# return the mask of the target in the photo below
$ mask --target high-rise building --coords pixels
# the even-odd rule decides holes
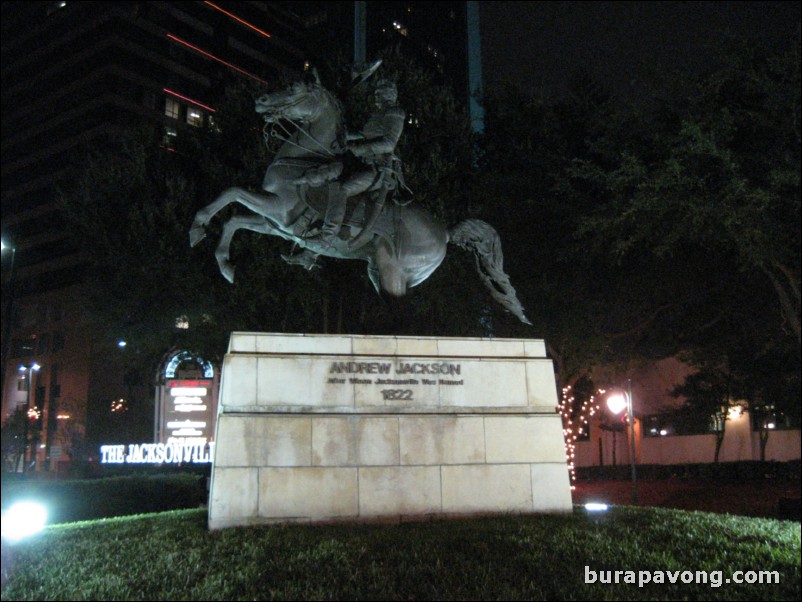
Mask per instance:
[[[128,403],[134,386],[155,405],[155,440],[169,439],[171,421],[188,436],[209,437],[208,429],[182,429],[175,418],[174,393],[196,380],[205,391],[197,407],[214,403],[215,375],[203,358],[189,357],[179,349],[165,349],[164,371],[152,382],[136,384],[124,379],[116,333],[93,331],[87,321],[80,287],[87,265],[65,230],[57,195],[59,187],[77,177],[79,160],[143,119],[163,127],[166,142],[214,120],[215,108],[229,84],[248,79],[270,87],[339,52],[346,64],[354,55],[354,7],[366,9],[364,36],[368,59],[388,45],[399,44],[468,102],[470,4],[463,2],[59,2],[2,2],[2,220],[3,250],[2,345],[2,416],[4,423],[18,408],[28,409],[39,467],[53,467],[71,451],[75,451],[87,431],[87,407],[94,407],[92,428],[102,431],[98,411],[111,420],[121,413],[146,425],[154,421],[154,414],[142,415],[142,404]]]
[[[28,408],[39,466],[52,466],[80,441],[86,428],[86,408],[89,399],[105,400],[110,412],[126,410],[125,388],[116,370],[114,333],[90,332],[84,317],[80,287],[87,266],[64,229],[57,197],[58,187],[76,176],[77,161],[142,118],[162,127],[168,139],[214,119],[215,105],[229,84],[245,78],[273,86],[281,77],[301,73],[304,63],[302,22],[275,2],[63,2],[2,2],[2,228],[3,242],[2,415],[4,422],[18,408]],[[186,357],[190,377],[203,362]],[[181,365],[173,367],[173,378],[181,378]],[[181,357],[179,349],[170,358]]]

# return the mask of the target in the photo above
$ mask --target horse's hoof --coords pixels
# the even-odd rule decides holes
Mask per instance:
[[[299,265],[309,271],[319,267],[316,263],[317,255],[305,249],[301,254],[295,255],[288,255],[282,254],[281,257],[288,265]]]
[[[206,237],[205,229],[201,226],[193,226],[190,231],[190,246],[193,247],[197,245],[201,241]]]
[[[223,276],[230,284],[234,284],[234,274],[235,270],[233,266],[229,264],[225,264],[220,266],[220,271]]]

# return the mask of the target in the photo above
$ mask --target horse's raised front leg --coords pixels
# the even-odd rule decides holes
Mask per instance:
[[[204,228],[217,213],[233,202],[237,202],[243,205],[258,215],[271,218],[277,218],[276,221],[280,221],[280,209],[277,196],[270,193],[265,194],[255,193],[237,187],[233,187],[226,190],[214,201],[196,213],[190,232],[190,243],[193,247],[206,237]]]
[[[245,216],[237,215],[228,220],[224,225],[221,237],[217,248],[215,252],[215,256],[221,273],[232,285],[234,281],[234,268],[230,261],[230,245],[236,231],[240,229],[246,229],[260,233],[280,236],[284,238],[289,238],[287,235],[279,230],[264,217],[255,215],[249,215]]]

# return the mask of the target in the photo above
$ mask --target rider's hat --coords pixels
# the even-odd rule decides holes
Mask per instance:
[[[371,77],[382,63],[381,58],[369,64],[355,65],[352,69],[351,73],[352,79],[352,88],[357,86]]]

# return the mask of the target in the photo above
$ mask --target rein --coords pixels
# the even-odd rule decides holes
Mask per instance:
[[[302,125],[303,121],[291,119],[286,117],[280,118],[290,123],[295,129],[294,133],[279,120],[273,121],[271,116],[271,120],[266,123],[263,129],[263,136],[269,150],[271,147],[271,138],[276,139],[286,144],[289,144],[306,152],[317,156],[324,159],[329,159],[335,157],[335,153],[328,149],[316,138],[309,133]],[[311,144],[320,150],[299,144],[291,138],[301,134],[306,137]],[[285,106],[290,107],[299,104],[301,100],[297,100]],[[321,112],[319,106],[317,112]],[[308,123],[310,119],[304,120]]]

